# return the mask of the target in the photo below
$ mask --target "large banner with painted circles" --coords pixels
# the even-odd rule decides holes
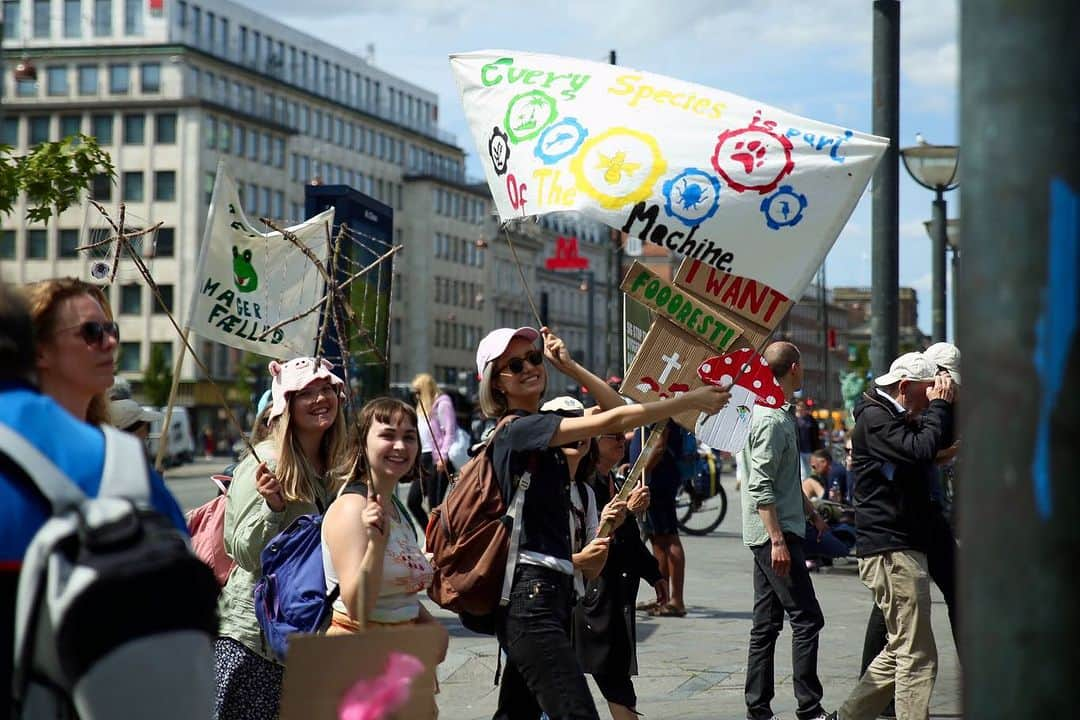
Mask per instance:
[[[889,142],[883,138],[812,120],[726,92],[638,70],[557,56],[494,50],[451,55],[451,64],[499,215],[504,220],[572,208],[638,238],[667,248],[707,268],[697,276],[732,285],[728,276],[753,282],[786,301],[798,299],[849,217]]]

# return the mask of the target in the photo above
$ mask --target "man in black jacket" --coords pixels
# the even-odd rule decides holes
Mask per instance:
[[[889,372],[875,380],[876,388],[864,394],[854,412],[856,422],[852,437],[856,526],[856,545],[861,580],[872,592],[885,617],[889,644],[872,662],[839,712],[840,720],[868,720],[877,716],[894,694],[898,718],[926,719],[937,668],[937,653],[930,622],[930,594],[926,555],[929,539],[931,483],[936,453],[952,444],[954,383],[948,375],[938,375],[936,366],[919,353],[907,353],[893,362]]]

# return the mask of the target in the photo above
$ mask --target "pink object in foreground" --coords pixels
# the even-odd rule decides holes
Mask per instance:
[[[380,676],[370,679],[361,679],[346,692],[339,706],[339,720],[385,720],[402,707],[408,700],[413,679],[423,671],[424,667],[420,660],[409,654],[398,652],[391,652],[388,657],[385,668]]]

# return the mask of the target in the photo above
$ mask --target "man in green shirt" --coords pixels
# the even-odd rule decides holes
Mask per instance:
[[[780,410],[758,405],[753,409],[749,437],[741,458],[749,478],[741,487],[744,541],[754,556],[754,614],[749,646],[745,695],[748,720],[772,720],[771,701],[774,696],[774,649],[786,611],[792,628],[793,682],[799,720],[816,720],[829,717],[821,705],[823,690],[817,671],[818,636],[825,623],[805,562],[803,540],[808,515],[822,534],[827,527],[823,519],[816,513],[802,491],[795,420],[791,411],[790,399],[803,383],[803,371],[798,348],[784,341],[771,343],[762,354],[789,401]]]

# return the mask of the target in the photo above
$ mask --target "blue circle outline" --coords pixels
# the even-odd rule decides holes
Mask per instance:
[[[795,191],[791,185],[781,185],[776,192],[762,200],[759,209],[765,216],[767,228],[774,230],[778,230],[783,227],[792,227],[798,224],[801,220],[808,203],[805,195]],[[774,219],[771,214],[772,203],[776,200],[785,195],[790,197],[797,201],[799,208],[792,219],[780,222]]]
[[[547,165],[552,165],[575,153],[580,147],[588,135],[588,131],[576,118],[567,117],[552,124],[545,128],[538,138],[534,150],[535,156]],[[569,126],[577,129],[578,133],[577,141],[567,150],[559,153],[551,154],[546,153],[542,150],[545,140],[551,132],[563,126]]]
[[[675,177],[665,182],[663,188],[663,193],[666,199],[665,210],[668,216],[676,218],[689,227],[696,227],[714,215],[718,209],[719,202],[722,185],[718,178],[700,169],[691,167],[686,169]],[[711,208],[701,217],[694,219],[689,219],[675,212],[672,203],[672,194],[676,184],[681,180],[691,176],[699,176],[707,179],[714,189],[714,198]]]

